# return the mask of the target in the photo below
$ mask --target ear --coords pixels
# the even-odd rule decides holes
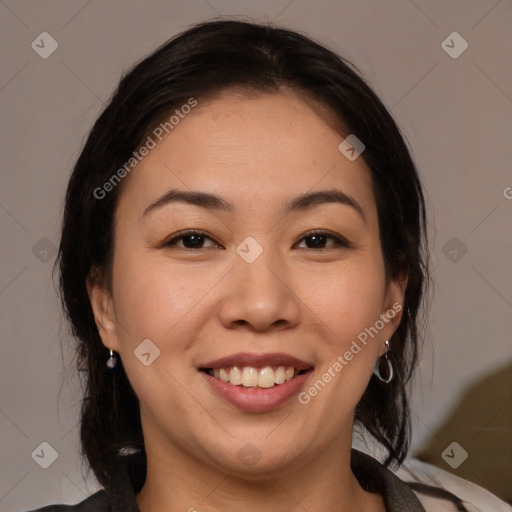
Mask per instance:
[[[395,278],[389,281],[383,305],[383,309],[381,313],[381,318],[384,317],[385,326],[382,331],[382,341],[380,349],[380,355],[382,355],[386,352],[387,348],[385,344],[385,340],[389,340],[400,324],[403,312],[403,306],[408,277],[406,273],[402,273]]]
[[[119,345],[117,337],[115,313],[112,295],[110,291],[104,285],[96,272],[91,272],[86,282],[86,286],[94,316],[96,325],[103,344],[108,348],[114,351],[119,351]]]

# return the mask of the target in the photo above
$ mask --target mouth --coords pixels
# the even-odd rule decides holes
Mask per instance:
[[[255,354],[251,353],[238,353],[203,364],[199,369],[214,378],[229,384],[246,388],[259,388],[266,389],[282,385],[313,369],[313,365],[295,357],[284,353]]]
[[[226,400],[239,409],[246,412],[259,413],[270,411],[285,405],[306,385],[315,368],[312,364],[283,353],[261,354],[240,353],[205,363],[198,368],[199,372],[203,375],[206,383],[215,394]]]
[[[221,381],[238,387],[267,389],[279,386],[294,379],[310,371],[314,368],[301,369],[293,366],[276,365],[272,366],[268,365],[262,367],[233,365],[229,367],[213,368],[201,368],[200,370]]]

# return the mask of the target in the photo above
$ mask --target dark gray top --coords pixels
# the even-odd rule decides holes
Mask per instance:
[[[369,492],[375,492],[382,495],[388,512],[427,512],[409,486],[388,469],[373,458],[357,450],[352,449],[351,467],[353,472],[362,487]],[[137,505],[134,492],[124,465],[121,470],[115,477],[109,487],[98,491],[83,501],[75,505],[50,505],[29,512],[140,512]]]

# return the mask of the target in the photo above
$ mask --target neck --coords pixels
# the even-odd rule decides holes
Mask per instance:
[[[384,504],[380,495],[368,493],[362,489],[350,468],[351,437],[337,447],[327,446],[323,453],[315,452],[314,457],[296,460],[285,467],[243,475],[236,474],[212,465],[206,457],[201,460],[193,458],[176,444],[164,451],[154,435],[147,435],[146,439],[147,473],[145,484],[136,499],[140,512],[153,512],[164,510],[171,512],[218,512],[228,510],[243,510],[247,512],[258,512],[262,510],[300,512],[307,510],[336,510],[340,512],[385,512]]]

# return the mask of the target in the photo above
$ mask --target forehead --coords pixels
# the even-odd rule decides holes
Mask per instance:
[[[150,200],[160,195],[168,188],[199,190],[220,195],[236,205],[243,204],[255,211],[273,203],[287,201],[293,196],[317,189],[338,187],[348,194],[355,196],[370,209],[373,199],[369,169],[361,157],[351,162],[339,151],[338,146],[345,137],[329,123],[334,116],[316,102],[293,93],[254,94],[226,91],[214,98],[205,100],[198,99],[198,104],[175,125],[170,133],[160,140],[129,175],[120,199],[119,210],[127,203],[143,210]]]

